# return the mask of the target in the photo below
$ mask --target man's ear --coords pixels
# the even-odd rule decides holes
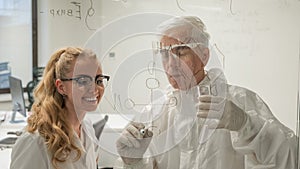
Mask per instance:
[[[66,91],[65,90],[65,86],[64,85],[60,79],[56,79],[55,84],[56,87],[59,94],[60,93],[62,95],[64,95]]]
[[[207,64],[210,56],[210,53],[208,48],[204,48],[202,51],[202,55],[201,60],[204,66]]]

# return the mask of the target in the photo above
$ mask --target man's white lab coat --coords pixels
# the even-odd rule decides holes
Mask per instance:
[[[135,119],[135,121],[142,122],[153,121],[149,126],[154,126],[160,130],[158,135],[154,136],[144,159],[134,165],[129,166],[120,164],[115,165],[124,168],[137,168],[146,169],[150,168],[169,169],[296,169],[296,152],[297,148],[296,137],[292,131],[280,123],[272,114],[269,108],[258,95],[251,91],[240,87],[225,84],[226,96],[229,99],[247,113],[248,117],[246,124],[238,131],[230,131],[226,129],[205,129],[201,119],[187,117],[180,107],[184,93],[178,90],[170,89],[166,98],[156,102],[160,104],[147,106],[144,113]],[[212,88],[212,94],[217,93],[220,88],[221,83],[219,78],[220,74],[217,70],[211,70],[199,85],[210,85]],[[189,126],[187,131],[182,126]],[[176,100],[176,106],[174,106],[174,100]],[[287,114],[293,112],[286,112]]]

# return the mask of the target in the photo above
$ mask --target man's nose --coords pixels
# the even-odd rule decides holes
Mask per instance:
[[[180,60],[176,55],[172,54],[170,54],[170,57],[169,55],[168,60],[166,68],[166,72],[169,74],[174,74],[176,71],[177,73],[180,65]]]
[[[170,67],[175,66],[179,66],[179,59],[174,53],[170,52],[169,53],[168,64]]]

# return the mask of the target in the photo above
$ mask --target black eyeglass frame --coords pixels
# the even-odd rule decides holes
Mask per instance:
[[[93,78],[90,76],[86,75],[82,75],[77,77],[71,78],[63,78],[59,80],[64,81],[73,81],[73,80],[77,82],[78,84],[79,79],[83,77],[85,77],[90,78],[91,82]],[[109,81],[110,77],[111,76],[106,75],[98,74],[100,75],[96,75],[94,79],[95,84],[96,84],[99,86],[98,82],[97,84],[97,79],[100,77],[101,77],[107,80],[107,82]],[[102,83],[103,85],[103,80]]]

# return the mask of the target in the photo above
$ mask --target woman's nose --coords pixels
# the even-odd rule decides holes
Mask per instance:
[[[93,92],[97,90],[97,85],[93,82],[86,87],[88,87],[88,91],[91,92]]]

